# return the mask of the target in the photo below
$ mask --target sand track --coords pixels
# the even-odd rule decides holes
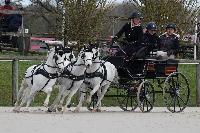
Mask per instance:
[[[105,111],[98,113],[92,113],[88,111],[84,108],[82,108],[80,113],[74,113],[70,111],[63,114],[59,113],[46,113],[46,108],[39,107],[29,108],[30,112],[12,113],[12,107],[0,107],[0,133],[59,133],[63,132],[68,133],[132,133],[136,132],[141,133],[176,133],[195,133],[200,132],[200,108],[187,108],[181,113],[171,113],[166,110],[166,108],[155,108],[149,113],[141,113],[140,111],[132,112],[126,112],[122,111],[117,107],[102,108],[107,111]]]

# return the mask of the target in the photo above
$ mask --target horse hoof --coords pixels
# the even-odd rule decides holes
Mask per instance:
[[[47,111],[48,112],[56,112],[56,109],[52,109],[48,108]]]
[[[62,111],[62,107],[57,107],[57,109],[60,113]]]
[[[97,109],[92,109],[91,111],[92,113],[97,112]]]
[[[47,112],[52,112],[52,109],[51,111],[48,107]]]
[[[18,113],[20,112],[20,109],[19,108],[15,108],[14,107],[13,112]]]
[[[96,109],[96,112],[102,112],[101,109]]]

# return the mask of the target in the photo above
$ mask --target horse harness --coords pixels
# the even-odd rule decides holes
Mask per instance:
[[[59,77],[67,78],[71,80],[72,80],[72,84],[71,85],[67,90],[70,90],[73,86],[75,81],[79,81],[84,80],[85,76],[85,74],[77,76],[71,73],[72,69],[71,71],[67,69],[69,67],[65,67],[64,71],[63,71]],[[69,65],[73,66],[71,67],[76,66],[81,66],[85,64],[79,64],[75,65],[76,62],[71,63]]]
[[[54,67],[47,64],[39,64],[41,65],[36,65],[31,72],[32,73],[31,76],[25,77],[26,78],[32,78],[31,81],[32,86],[33,84],[33,75],[37,75],[40,74],[47,78],[48,80],[44,86],[41,88],[44,89],[52,78],[53,79],[54,79],[59,77],[58,73],[50,73],[45,70],[44,66],[47,65],[47,66],[52,68],[56,68],[58,67]],[[35,68],[40,67],[37,69]]]
[[[85,78],[89,78],[89,79],[97,77],[101,78],[102,80],[100,84],[101,87],[101,84],[105,81],[107,81],[112,82],[108,80],[107,79],[107,70],[105,64],[105,62],[93,62],[96,63],[101,63],[99,67],[95,72],[89,73],[85,72]],[[90,82],[89,82],[85,80],[84,79],[84,83],[88,85],[91,90],[92,88],[90,86]],[[103,67],[103,71],[101,72],[99,71],[101,67]],[[86,93],[84,92],[83,92],[81,93]]]

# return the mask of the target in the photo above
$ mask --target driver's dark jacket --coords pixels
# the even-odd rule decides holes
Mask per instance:
[[[179,49],[179,42],[178,38],[176,34],[171,34],[173,35],[168,36],[165,34],[164,34],[160,36],[160,42],[159,49],[167,52],[169,54],[167,55],[177,54],[177,53]]]
[[[124,48],[123,48],[127,55],[128,56],[130,57],[138,51],[142,46],[141,47],[141,42],[143,35],[143,30],[142,26],[139,26],[131,27],[131,23],[126,23],[115,36],[118,38],[120,38],[124,33],[125,35],[125,37]]]
[[[143,30],[142,26],[139,26],[131,27],[131,23],[129,22],[130,23],[126,23],[115,36],[118,38],[120,38],[124,33],[125,35],[125,37],[126,41],[131,42],[136,42],[140,43],[142,39],[143,34]]]

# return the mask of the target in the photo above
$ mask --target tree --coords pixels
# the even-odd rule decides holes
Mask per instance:
[[[191,27],[194,28],[195,20],[199,8],[197,0],[128,0],[132,3],[137,5],[139,10],[143,13],[144,17],[144,22],[148,22],[153,21],[157,23],[160,32],[163,31],[164,28],[163,27],[169,22],[173,22],[177,25],[179,34],[184,34],[184,32],[187,32],[192,30]]]
[[[92,41],[97,39],[101,33],[102,28],[105,23],[105,15],[108,10],[109,8],[110,10],[111,5],[107,5],[107,0],[64,0],[65,14],[65,32],[64,34],[66,38],[66,40],[70,40],[70,41],[74,40],[79,42],[78,48],[79,47],[84,43],[87,43],[88,41]]]
[[[79,45],[77,47],[81,48],[80,47],[80,45],[89,41],[92,41],[97,39],[99,35],[101,35],[103,26],[105,23],[106,13],[110,8],[112,5],[112,0],[108,2],[107,0],[31,0],[33,4],[39,8],[39,12],[41,16],[48,23],[55,26],[55,34],[56,32],[58,38],[60,39],[65,38],[65,42],[70,41],[78,41]],[[55,18],[56,22],[54,21],[49,21],[48,15],[44,15],[48,12],[48,14],[55,14],[54,18]]]

